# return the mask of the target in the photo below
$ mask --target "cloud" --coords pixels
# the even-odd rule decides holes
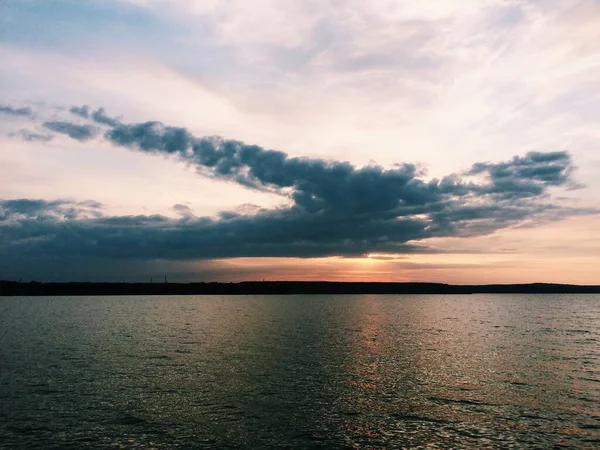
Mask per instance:
[[[80,141],[85,141],[95,137],[97,133],[97,129],[90,125],[80,125],[66,121],[48,121],[43,123],[44,127],[51,131],[67,135],[73,139]]]
[[[119,120],[113,118],[106,115],[104,108],[100,108],[94,111],[91,111],[88,105],[83,105],[81,106],[72,106],[69,110],[71,113],[85,119],[91,119],[96,122],[100,124],[109,126],[114,127],[120,124]]]
[[[173,205],[172,210],[182,217],[186,218],[190,218],[195,216],[192,210],[188,205],[180,204],[177,204]]]
[[[97,109],[99,110],[94,111],[91,115],[91,117],[95,122],[113,127],[114,127],[120,124],[119,120],[110,117],[106,115],[104,109],[102,108]]]
[[[30,130],[22,129],[10,134],[10,136],[18,136],[27,141],[31,141],[48,142],[52,140],[53,136],[49,134],[42,134]]]
[[[540,196],[548,186],[557,186],[582,187],[575,184],[571,178],[573,168],[569,154],[564,151],[543,153],[539,152],[529,152],[524,157],[516,156],[510,161],[499,163],[477,163],[468,171],[466,175],[478,175],[485,174],[489,181],[488,192],[500,197],[523,196]]]
[[[105,136],[112,144],[135,148],[145,152],[173,155],[191,164],[201,172],[252,187],[279,190],[288,189],[295,206],[308,212],[346,215],[375,214],[379,213],[422,214],[420,206],[437,204],[454,196],[467,200],[476,195],[491,195],[495,200],[508,199],[516,200],[542,196],[551,187],[570,184],[573,168],[571,158],[567,152],[531,152],[503,163],[477,163],[468,171],[466,175],[486,175],[486,182],[478,184],[463,181],[457,174],[429,181],[420,180],[417,166],[413,164],[399,164],[393,170],[374,165],[358,168],[346,162],[290,157],[285,153],[218,137],[196,138],[183,128],[165,126],[157,121],[130,125],[122,124],[108,131]]]
[[[224,211],[217,217],[195,217],[186,205],[178,204],[173,207],[180,217],[172,218],[159,215],[104,216],[98,204],[65,201],[11,200],[0,202],[0,249],[7,254],[42,256],[46,254],[95,258],[192,260],[237,257],[288,257],[359,256],[371,253],[391,254],[433,251],[417,242],[436,237],[465,237],[480,236],[528,222],[554,221],[567,216],[599,213],[595,210],[565,207],[550,200],[549,189],[559,187],[567,188],[574,182],[572,158],[567,152],[531,152],[500,163],[483,162],[474,164],[464,175],[452,174],[440,179],[427,180],[415,164],[399,164],[390,170],[376,165],[357,167],[347,162],[308,158],[291,157],[285,153],[218,137],[197,137],[185,128],[165,126],[160,121],[129,124],[116,122],[102,136],[114,145],[152,154],[164,155],[184,161],[202,174],[257,189],[271,191],[288,198],[290,206],[281,208]],[[95,132],[91,125],[79,125],[69,122],[45,122],[46,129],[82,140],[89,139]]]
[[[61,199],[52,201],[37,199],[14,199],[12,200],[0,200],[0,217],[3,221],[26,219],[47,220],[51,218],[62,219],[73,219],[85,217],[100,217],[103,206],[101,203],[91,200],[81,201],[77,201]]]
[[[167,259],[171,260],[206,259],[246,256],[288,256],[309,257],[336,254],[347,256],[364,254],[370,247],[389,251],[410,252],[415,251],[416,247],[390,242],[379,245],[367,236],[361,236],[360,230],[352,231],[360,240],[352,239],[346,226],[341,226],[337,235],[330,223],[293,211],[271,211],[250,217],[235,215],[227,219],[195,218],[190,217],[175,219],[157,215],[89,218],[81,216],[90,209],[83,210],[76,205],[28,200],[20,200],[17,205],[5,202],[0,203],[0,212],[2,231],[0,246],[4,255],[18,255],[32,257],[42,257],[46,255],[73,257],[129,259]],[[420,225],[408,222],[394,226],[396,233],[406,237],[419,236]]]
[[[7,105],[0,105],[0,112],[5,114],[17,117],[27,117],[31,118],[34,114],[32,109],[28,107],[23,107],[17,108]]]
[[[80,107],[76,106],[72,106],[69,110],[72,114],[74,114],[83,118],[89,118],[90,114],[89,107],[86,105],[84,105]]]

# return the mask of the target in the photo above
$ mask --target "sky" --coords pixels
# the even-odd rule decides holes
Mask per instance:
[[[356,281],[424,281],[468,284],[546,282],[600,284],[600,4],[599,0],[370,0],[0,0],[0,279],[55,281],[143,281],[167,275],[170,281],[313,280]]]

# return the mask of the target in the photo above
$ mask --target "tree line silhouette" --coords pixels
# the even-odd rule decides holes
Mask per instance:
[[[187,283],[121,283],[99,282],[63,282],[59,283],[6,281],[0,280],[0,296],[105,295],[246,295],[343,294],[452,294],[507,293],[539,294],[562,293],[600,293],[600,286],[537,283],[527,284],[459,285],[452,285],[440,283],[357,282],[295,281],[248,281],[235,283],[213,282]]]

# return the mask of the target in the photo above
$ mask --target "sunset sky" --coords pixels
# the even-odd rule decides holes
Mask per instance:
[[[600,2],[596,0],[221,0],[2,0],[0,8],[0,279],[143,281],[167,275],[171,281],[307,280],[422,281],[469,283],[550,282],[600,284]]]

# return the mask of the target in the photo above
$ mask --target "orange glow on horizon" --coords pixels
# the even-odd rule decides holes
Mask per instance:
[[[468,238],[437,238],[418,242],[430,249],[431,253],[401,254],[372,252],[362,257],[343,258],[339,257],[300,258],[251,257],[194,262],[200,276],[203,268],[209,269],[211,280],[228,281],[268,280],[273,281],[339,281],[410,282],[438,282],[452,284],[463,284],[528,283],[537,282],[600,285],[600,271],[597,264],[597,256],[600,252],[600,241],[589,238],[585,231],[595,226],[600,231],[600,218],[593,220],[587,217],[569,219],[556,223],[540,225],[534,228],[516,228],[484,236]],[[190,267],[190,277],[193,277],[194,267]]]

